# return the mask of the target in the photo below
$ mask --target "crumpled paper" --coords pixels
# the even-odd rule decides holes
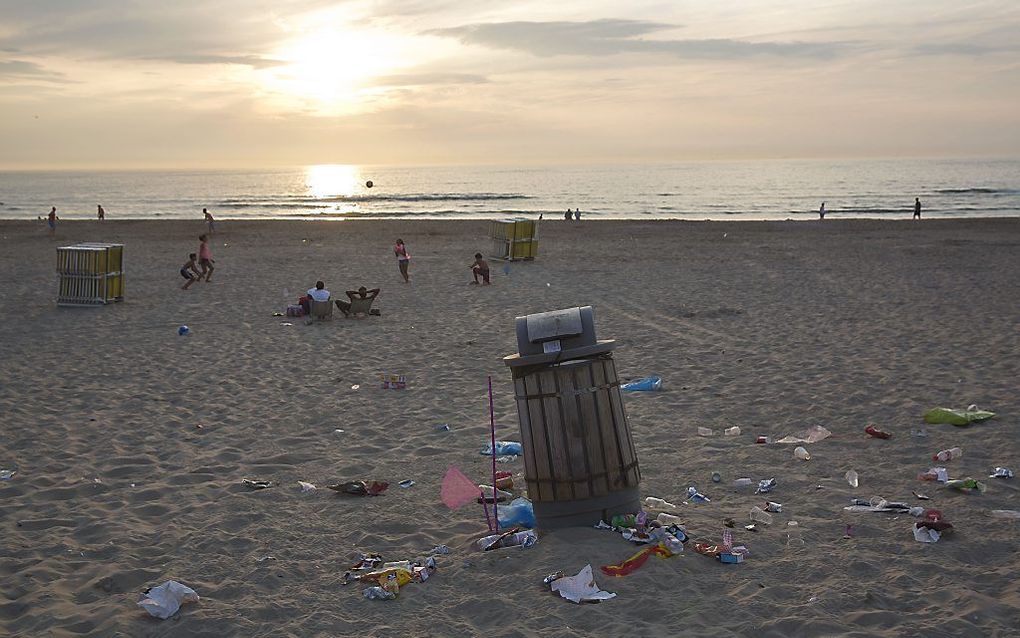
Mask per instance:
[[[145,597],[136,604],[155,618],[166,619],[175,614],[183,603],[200,601],[199,595],[192,589],[176,581],[171,580],[151,589],[145,593]]]
[[[596,602],[610,599],[616,597],[615,593],[600,590],[595,583],[592,567],[589,563],[575,576],[558,578],[551,583],[551,589],[562,597],[575,603],[588,602]]]
[[[808,428],[796,436],[790,435],[778,440],[777,443],[783,444],[800,443],[816,443],[830,436],[831,432],[822,426],[815,425]]]

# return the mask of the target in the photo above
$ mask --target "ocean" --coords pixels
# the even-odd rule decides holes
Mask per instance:
[[[792,160],[683,162],[651,165],[402,167],[325,165],[273,170],[77,171],[0,172],[0,219],[36,219],[56,206],[61,219],[95,218],[97,204],[103,204],[108,219],[166,219],[199,218],[204,207],[218,219],[285,218],[310,219],[385,218],[492,218],[542,214],[556,219],[568,208],[580,208],[583,218],[646,219],[817,219],[818,206],[825,201],[828,218],[910,218],[915,197],[921,198],[924,218],[1001,217],[1020,215],[1020,160],[900,159],[892,160]]]

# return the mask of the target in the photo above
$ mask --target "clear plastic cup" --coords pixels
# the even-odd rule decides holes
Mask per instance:
[[[809,452],[803,446],[798,446],[794,451],[794,455],[797,459],[805,461],[810,460],[811,456]]]
[[[857,488],[859,484],[859,476],[857,472],[853,470],[849,470],[845,475],[845,478],[850,486],[854,488]]]

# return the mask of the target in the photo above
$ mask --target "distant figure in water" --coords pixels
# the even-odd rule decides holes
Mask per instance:
[[[543,218],[543,213],[540,213],[540,215],[538,219],[541,221]],[[0,205],[2,205],[2,202],[0,202]]]
[[[913,219],[921,219],[921,204],[918,198],[915,197]]]
[[[819,209],[819,216],[823,221],[826,213],[825,206],[825,202],[822,202]]]
[[[579,208],[575,208],[574,215],[574,219],[580,222],[581,218],[581,214]]]
[[[564,219],[568,221],[572,219],[572,213],[571,209],[568,208],[565,213]]]
[[[101,205],[97,205],[97,217],[99,221],[103,221],[105,218],[105,211]]]
[[[51,236],[55,234],[56,222],[59,218],[56,213],[56,208],[52,207],[47,217],[47,222],[49,229],[49,233]]]
[[[215,221],[213,217],[206,208],[203,208],[203,212],[204,218],[207,223],[208,229],[208,233],[213,233],[215,229]]]

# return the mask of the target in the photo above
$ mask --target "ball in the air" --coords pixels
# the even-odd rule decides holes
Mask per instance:
[[[371,180],[367,180],[369,181],[366,181],[365,186],[368,188],[372,188],[374,184],[373,183]]]
[[[178,332],[179,336],[184,336],[189,334],[190,333],[190,329],[187,325],[183,325],[179,327]]]

